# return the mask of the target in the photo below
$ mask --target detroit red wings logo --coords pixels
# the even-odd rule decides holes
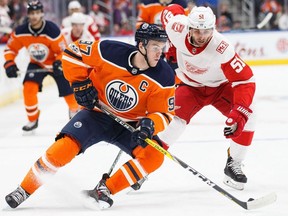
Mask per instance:
[[[203,74],[207,72],[208,70],[208,68],[200,68],[186,61],[185,60],[185,65],[186,71],[192,74]]]
[[[185,26],[179,22],[174,22],[171,28],[173,29],[171,30],[175,30],[173,31],[177,32],[181,33],[183,30]]]

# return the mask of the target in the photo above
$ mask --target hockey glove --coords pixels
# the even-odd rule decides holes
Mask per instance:
[[[17,73],[19,70],[14,61],[10,60],[6,62],[5,62],[4,66],[6,73],[6,74],[8,78],[15,78],[19,75]]]
[[[73,82],[71,86],[74,92],[75,98],[78,104],[87,108],[91,110],[94,108],[94,104],[98,99],[98,93],[94,86],[92,82],[89,78],[85,80],[80,82]]]
[[[146,138],[150,138],[151,139],[153,135],[154,131],[154,123],[151,119],[147,118],[143,118],[136,124],[137,130],[133,132],[131,137],[132,141],[132,142],[136,143],[144,148],[145,146],[146,148],[147,144],[145,141]]]
[[[227,127],[224,128],[224,136],[227,138],[237,138],[242,132],[247,121],[249,117],[252,113],[252,110],[246,107],[245,107],[238,105],[234,105],[233,109],[231,111],[228,116],[228,118],[225,123],[226,123]]]
[[[62,76],[63,74],[62,64],[61,60],[57,60],[53,62],[53,72],[55,76]]]

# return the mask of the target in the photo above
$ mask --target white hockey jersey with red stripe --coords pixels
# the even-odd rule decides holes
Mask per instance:
[[[178,78],[185,84],[196,87],[202,87],[206,86],[213,87],[217,87],[223,83],[227,82],[231,82],[234,89],[235,100],[236,100],[238,104],[246,105],[247,107],[251,104],[255,89],[253,73],[251,69],[238,55],[235,51],[233,45],[222,35],[215,30],[212,38],[206,46],[201,48],[197,48],[190,43],[188,35],[189,31],[188,21],[188,17],[184,15],[177,15],[168,20],[166,27],[166,31],[170,40],[177,50],[177,62],[179,67],[176,71]]]

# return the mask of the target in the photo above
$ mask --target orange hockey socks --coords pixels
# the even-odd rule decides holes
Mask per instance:
[[[39,90],[39,87],[37,83],[29,81],[26,81],[24,84],[23,90],[24,102],[27,115],[28,119],[32,122],[37,120],[39,116],[40,112],[38,108],[38,101],[37,94]]]
[[[43,184],[43,180],[44,174],[52,174],[56,173],[59,168],[65,165],[71,161],[80,151],[80,147],[77,142],[73,139],[67,136],[58,140],[52,145],[47,149],[46,154],[38,159],[30,169],[23,180],[21,186],[27,193],[32,194]]]

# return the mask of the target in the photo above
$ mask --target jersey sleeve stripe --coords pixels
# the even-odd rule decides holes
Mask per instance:
[[[232,85],[231,86],[233,87],[244,84],[251,83],[255,83],[255,79],[254,76],[252,77],[248,80],[242,81],[238,81],[232,82]]]
[[[69,57],[64,55],[62,58],[62,60],[65,60],[73,64],[75,64],[83,67],[90,68],[90,66],[86,64],[84,64],[84,63]]]
[[[82,61],[82,57],[78,56],[72,52],[66,49],[64,51],[66,54],[71,56],[79,60],[80,61]]]

